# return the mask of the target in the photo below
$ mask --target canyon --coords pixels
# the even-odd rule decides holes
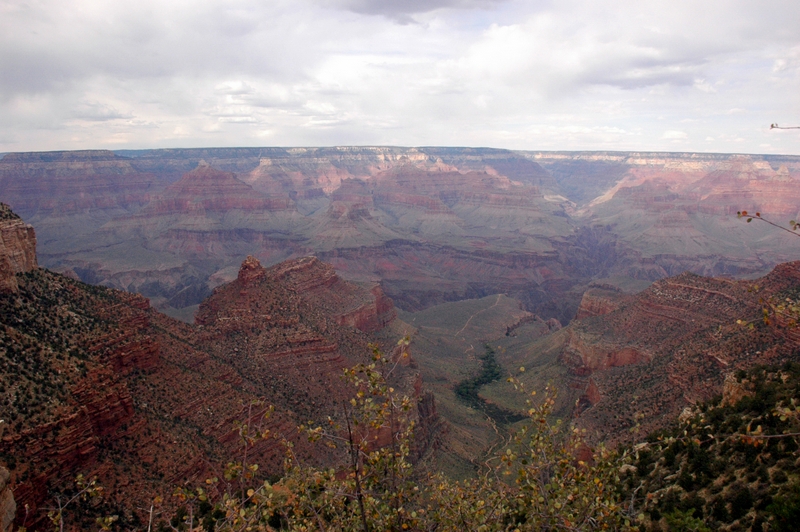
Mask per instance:
[[[554,416],[579,429],[585,429],[588,442],[613,446],[640,442],[651,433],[671,426],[684,410],[723,394],[733,375],[757,366],[775,366],[798,361],[800,335],[791,320],[770,308],[788,299],[795,302],[800,294],[800,261],[780,264],[762,278],[747,280],[703,277],[689,272],[657,281],[635,295],[604,284],[590,285],[580,304],[577,318],[565,326],[526,311],[520,301],[501,295],[441,304],[418,312],[400,312],[399,317],[411,339],[410,345],[424,380],[437,398],[438,410],[457,437],[444,436],[439,457],[443,468],[455,475],[473,468],[485,468],[481,456],[516,425],[508,422],[527,410],[526,395],[508,384],[505,377],[515,377],[528,391],[556,390]],[[477,389],[485,408],[463,403],[456,392],[460,383],[481,373],[480,355],[491,348],[504,376]]]
[[[543,336],[536,324],[526,324],[514,330],[515,336],[494,338],[499,360],[509,371],[522,365],[527,369],[517,377],[531,389],[540,390],[549,384],[558,387],[557,411],[561,417],[572,419],[575,426],[586,429],[591,440],[609,445],[639,441],[652,432],[670,425],[684,409],[723,394],[727,376],[757,366],[777,366],[797,359],[799,346],[796,328],[773,309],[776,302],[795,300],[800,292],[800,261],[779,264],[763,278],[745,281],[705,277],[687,272],[655,282],[636,296],[595,286],[588,291],[581,306],[581,317],[563,328]],[[521,408],[519,400],[500,383],[494,383],[481,391],[488,401],[511,408]]]
[[[628,444],[670,424],[684,409],[722,393],[732,373],[758,365],[797,360],[800,334],[777,314],[764,321],[765,301],[797,300],[800,285],[800,240],[757,221],[749,224],[735,216],[738,210],[759,211],[779,224],[798,217],[800,156],[594,152],[527,152],[471,148],[338,147],[334,148],[233,148],[5,154],[0,165],[0,215],[0,310],[4,358],[0,469],[7,467],[17,510],[26,507],[39,519],[50,491],[64,489],[78,471],[99,477],[109,494],[103,504],[133,527],[150,495],[215,476],[242,447],[235,423],[261,424],[279,438],[259,442],[251,454],[266,474],[279,474],[286,440],[307,463],[334,464],[342,458],[299,437],[297,425],[338,416],[354,390],[340,378],[345,368],[368,361],[372,342],[400,364],[392,384],[415,398],[418,427],[413,458],[456,478],[467,478],[487,467],[485,456],[505,439],[526,399],[501,379],[478,388],[479,404],[465,404],[454,391],[481,371],[484,353],[491,350],[504,375],[514,376],[528,389],[558,388],[554,414],[587,431],[589,443]],[[267,403],[276,410],[264,420]]]

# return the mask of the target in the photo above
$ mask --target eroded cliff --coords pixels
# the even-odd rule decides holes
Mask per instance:
[[[742,209],[765,212],[779,220],[796,218],[793,208],[800,161],[792,156],[752,156],[676,153],[525,152],[466,148],[337,147],[333,148],[258,148],[61,152],[6,155],[0,162],[0,178],[7,202],[21,210],[38,230],[44,265],[91,282],[142,293],[157,307],[187,317],[220,281],[233,281],[242,258],[251,254],[267,265],[312,254],[332,263],[347,279],[379,284],[401,309],[417,310],[449,301],[503,292],[522,301],[528,311],[565,323],[574,317],[584,288],[596,281],[622,286],[653,281],[688,270],[705,275],[753,276],[800,254],[800,243],[778,243],[765,227],[737,223],[735,212]]]

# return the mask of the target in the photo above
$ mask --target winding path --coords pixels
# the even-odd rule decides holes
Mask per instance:
[[[457,337],[460,333],[464,331],[474,317],[479,314],[486,311],[490,310],[498,305],[502,294],[497,294],[497,298],[494,304],[491,306],[480,310],[471,315],[463,327],[459,331],[454,334],[454,337]]]

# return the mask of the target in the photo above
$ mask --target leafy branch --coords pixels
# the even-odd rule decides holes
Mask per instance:
[[[737,218],[746,218],[746,222],[750,224],[754,219],[762,221],[772,226],[787,232],[795,236],[800,237],[800,233],[795,232],[800,224],[794,220],[790,220],[789,223],[790,228],[788,228],[764,218],[759,211],[753,214],[751,214],[746,211],[737,211]]]
[[[100,499],[103,491],[103,487],[99,485],[96,478],[88,480],[80,473],[75,480],[75,484],[78,490],[75,494],[70,497],[65,497],[59,493],[55,497],[56,506],[48,511],[48,517],[59,532],[64,532],[65,528],[65,511],[72,505],[80,500]],[[113,523],[117,520],[117,516],[97,517],[96,522],[101,530],[110,530]]]

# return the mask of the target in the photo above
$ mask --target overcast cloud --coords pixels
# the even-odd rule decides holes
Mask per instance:
[[[800,154],[800,130],[769,130],[769,123],[800,126],[800,3],[795,0],[752,1],[442,0],[187,0],[119,2],[88,0],[0,0],[0,152],[62,149],[221,146],[302,146],[361,144],[485,146],[524,149],[666,150]]]

